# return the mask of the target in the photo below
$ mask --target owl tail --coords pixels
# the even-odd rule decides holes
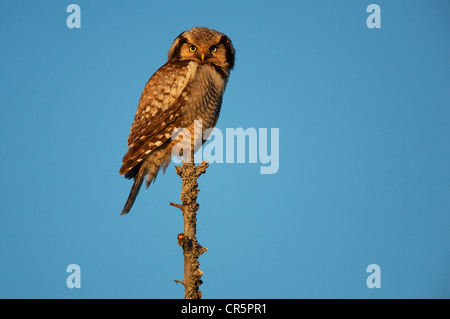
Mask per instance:
[[[121,215],[128,214],[128,213],[133,205],[138,194],[142,184],[144,180],[145,174],[146,176],[145,167],[141,166],[136,176],[135,177],[134,182],[132,187],[128,198],[123,210],[122,209]]]
[[[170,149],[166,150],[163,149],[162,151],[152,153],[151,155],[130,170],[124,176],[129,179],[134,178],[134,182],[132,187],[127,201],[121,214],[122,215],[127,214],[130,210],[133,205],[141,187],[145,177],[146,177],[146,187],[148,188],[151,182],[155,180],[158,174],[158,172],[162,167],[163,175],[165,171],[170,162],[171,158],[171,153]]]

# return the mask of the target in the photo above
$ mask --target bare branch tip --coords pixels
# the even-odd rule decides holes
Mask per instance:
[[[172,206],[176,207],[183,211],[185,211],[182,209],[184,209],[183,205],[177,204],[172,202],[168,203]]]
[[[174,280],[175,283],[179,283],[183,285],[184,287],[184,281],[176,280]]]

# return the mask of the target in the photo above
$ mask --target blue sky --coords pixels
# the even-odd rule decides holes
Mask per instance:
[[[279,128],[280,170],[274,175],[260,175],[260,164],[212,164],[200,180],[197,239],[210,250],[200,257],[204,284],[200,287],[205,298],[449,298],[450,236],[450,155],[449,4],[444,1],[170,1],[44,1],[1,1],[0,6],[0,82],[2,159],[0,234],[0,298],[183,298],[183,287],[172,282],[183,278],[183,256],[176,240],[183,227],[179,210],[168,205],[179,201],[180,181],[172,164],[147,191],[142,189],[129,216],[119,216],[132,184],[118,174],[139,97],[148,79],[166,60],[169,47],[177,34],[194,26],[209,26],[230,36],[237,53],[217,128]],[[81,7],[81,29],[68,29],[66,7],[73,2]],[[381,29],[368,29],[366,7],[373,2],[381,7]],[[78,264],[81,269],[81,289],[66,287],[68,264]],[[375,263],[381,268],[381,288],[368,289],[366,267]]]

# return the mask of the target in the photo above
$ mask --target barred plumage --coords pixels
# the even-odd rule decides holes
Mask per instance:
[[[175,39],[169,51],[168,62],[155,72],[146,84],[140,99],[134,121],[131,127],[128,142],[129,148],[123,159],[120,174],[130,179],[134,177],[134,182],[127,201],[121,214],[129,213],[145,177],[147,187],[154,181],[160,169],[164,172],[170,162],[172,149],[179,141],[171,139],[175,129],[180,128],[188,129],[191,135],[194,136],[194,121],[202,120],[202,133],[207,129],[216,125],[220,111],[222,101],[230,71],[234,65],[235,50],[229,38],[223,34],[214,30],[202,27],[197,27],[182,33]]]

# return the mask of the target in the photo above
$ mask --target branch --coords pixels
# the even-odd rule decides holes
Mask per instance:
[[[200,175],[204,174],[209,165],[206,161],[197,166],[193,161],[189,162],[183,161],[182,166],[176,166],[176,171],[182,180],[181,198],[182,204],[170,203],[170,205],[178,208],[183,212],[184,224],[184,232],[179,234],[177,240],[178,244],[183,248],[184,260],[184,281],[175,280],[175,282],[184,284],[185,290],[185,299],[199,299],[203,296],[199,288],[202,283],[201,277],[203,273],[199,268],[199,264],[198,260],[199,256],[208,250],[200,245],[196,238],[196,213],[199,208],[197,201],[197,195],[199,191],[197,180]]]

